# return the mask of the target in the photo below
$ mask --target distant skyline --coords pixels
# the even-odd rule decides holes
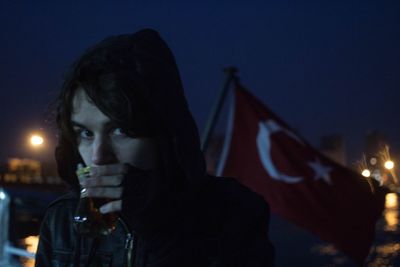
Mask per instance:
[[[49,117],[49,106],[56,97],[64,75],[70,64],[88,47],[110,35],[133,32],[145,27],[157,29],[174,52],[182,78],[191,110],[197,122],[201,133],[212,105],[225,79],[222,68],[233,65],[237,66],[243,84],[314,146],[318,146],[320,136],[338,134],[344,137],[351,162],[361,155],[367,131],[377,130],[386,135],[395,152],[400,149],[400,124],[396,121],[400,113],[398,103],[400,96],[400,3],[396,1],[334,1],[330,2],[310,1],[303,3],[292,1],[223,1],[219,3],[210,0],[201,2],[127,1],[122,2],[96,1],[75,2],[69,1],[6,1],[0,2],[1,51],[0,78],[0,146],[0,161],[9,156],[35,156],[35,152],[28,152],[25,139],[29,131],[43,127],[48,132],[49,125],[44,122]],[[41,157],[50,157],[53,151],[47,151]]]

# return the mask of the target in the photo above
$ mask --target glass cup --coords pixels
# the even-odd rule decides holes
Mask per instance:
[[[118,217],[117,213],[114,212],[110,213],[102,214],[99,209],[103,205],[111,201],[111,199],[107,198],[100,198],[88,197],[86,188],[80,187],[80,196],[79,200],[74,216],[73,220],[75,227],[79,233],[85,235],[94,237],[102,235],[108,235],[115,229]],[[85,167],[82,163],[78,164],[76,173],[80,183],[86,179],[90,177],[90,166]]]

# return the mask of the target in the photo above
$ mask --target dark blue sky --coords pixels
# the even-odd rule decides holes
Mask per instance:
[[[225,78],[221,68],[231,65],[238,66],[243,84],[313,144],[318,145],[320,135],[335,133],[344,135],[352,160],[361,154],[365,132],[376,129],[386,134],[394,148],[400,148],[400,126],[398,122],[400,91],[400,2],[396,1],[314,1],[258,1],[202,1],[197,3],[185,1],[81,1],[18,1],[4,0],[0,3],[1,50],[0,70],[0,159],[10,156],[29,156],[25,142],[25,137],[29,130],[47,126],[44,122],[49,104],[56,96],[64,74],[70,64],[87,47],[109,35],[133,32],[145,27],[156,28],[169,44],[177,59],[191,109],[201,131],[212,104]]]

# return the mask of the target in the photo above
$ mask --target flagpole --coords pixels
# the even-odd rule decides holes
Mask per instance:
[[[223,71],[227,74],[227,78],[224,85],[220,91],[217,100],[212,108],[212,110],[209,117],[204,131],[202,137],[201,144],[201,148],[204,154],[207,148],[212,134],[216,125],[216,123],[223,105],[231,83],[232,81],[236,81],[238,79],[236,75],[239,70],[235,67],[231,66],[223,69]]]

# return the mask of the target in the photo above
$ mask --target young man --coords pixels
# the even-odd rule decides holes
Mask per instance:
[[[146,29],[133,34],[110,37],[86,51],[75,63],[65,81],[58,101],[57,120],[60,134],[56,155],[60,177],[71,186],[71,192],[50,205],[42,223],[39,245],[36,258],[36,266],[78,266],[193,267],[221,266],[232,267],[273,266],[273,249],[268,238],[269,207],[261,197],[240,185],[233,179],[207,176],[203,155],[200,149],[197,129],[186,102],[178,71],[172,53],[155,30]],[[87,198],[108,200],[98,208],[103,215],[117,214],[119,218],[113,231],[106,235],[90,236],[80,234],[73,222],[80,194],[83,190]],[[79,163],[90,167],[90,177],[79,184],[75,171]]]

